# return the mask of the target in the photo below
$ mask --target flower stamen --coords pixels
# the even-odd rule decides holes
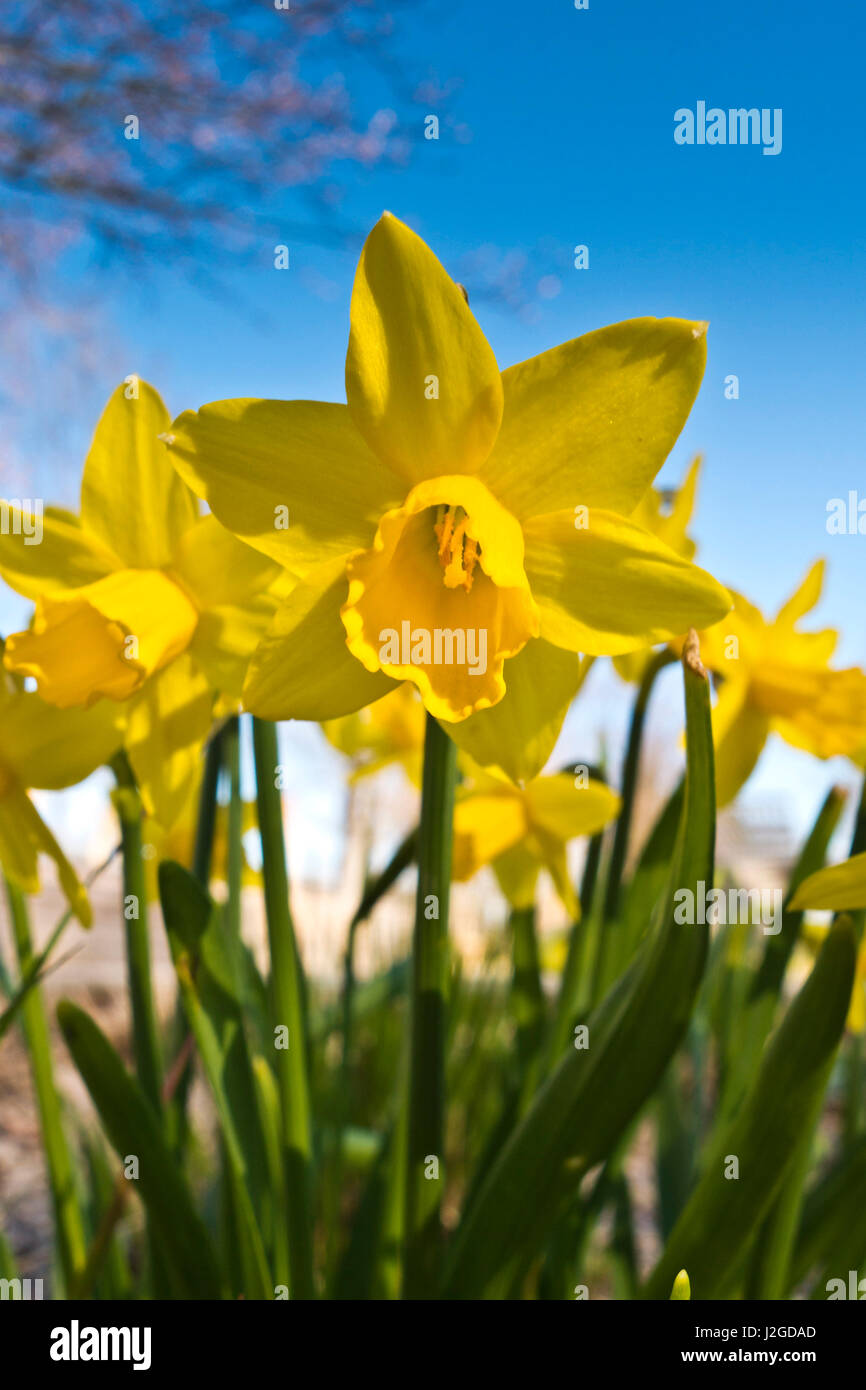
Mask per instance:
[[[450,506],[440,505],[436,510],[434,529],[438,543],[438,560],[444,572],[445,587],[452,589],[463,587],[467,594],[471,591],[475,566],[480,553],[479,545],[475,538],[467,534],[467,514],[462,507],[455,505]]]

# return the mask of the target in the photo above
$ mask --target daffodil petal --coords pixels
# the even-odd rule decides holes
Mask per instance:
[[[154,818],[163,830],[170,830],[181,814],[192,783],[199,775],[202,747],[210,729],[213,697],[207,681],[188,654],[183,655],[149,680],[130,704],[125,739],[125,746],[139,787],[146,812]]]
[[[620,812],[620,798],[602,782],[591,778],[584,783],[577,783],[570,774],[565,773],[540,777],[529,783],[524,792],[529,817],[534,827],[565,842],[580,836],[596,834],[615,818]]]
[[[143,380],[116,388],[98,423],[84,467],[81,490],[81,526],[118,555],[125,567],[159,569],[169,564],[180,538],[198,517],[198,503],[171,465],[159,438],[169,427],[170,417],[158,393]]]
[[[298,586],[278,612],[252,659],[243,693],[244,708],[266,719],[326,720],[346,715],[380,698],[395,686],[382,672],[370,673],[349,651],[339,611],[349,588],[342,563],[337,562]]]
[[[40,887],[38,871],[38,856],[27,811],[22,815],[23,804],[32,805],[22,788],[3,780],[0,774],[2,790],[0,797],[0,864],[5,875],[25,893],[32,894],[38,893]]]
[[[549,875],[559,897],[572,921],[580,920],[581,912],[579,900],[569,871],[566,846],[565,842],[554,835],[549,835],[537,830],[532,837],[538,849],[539,862]]]
[[[8,524],[0,534],[0,573],[10,586],[24,596],[35,599],[44,594],[56,594],[91,583],[122,567],[119,558],[92,534],[83,530],[77,518],[59,509],[46,508],[41,518],[9,504]]]
[[[345,405],[317,402],[238,399],[212,403],[178,417],[165,439],[174,466],[199,496],[204,497],[220,522],[243,541],[300,576],[335,558],[369,544],[382,512],[402,501],[406,486],[367,448]]]
[[[792,595],[780,608],[776,620],[777,624],[793,626],[797,621],[811,611],[819,601],[823,587],[825,568],[825,561],[819,560],[812,565],[801,583]]]
[[[526,834],[528,826],[524,807],[520,796],[506,791],[498,794],[470,794],[457,800],[454,810],[454,840],[452,858],[452,876],[459,882],[470,878],[482,867],[519,842]]]
[[[866,675],[858,668],[814,672],[810,681],[811,695],[774,719],[772,726],[786,741],[821,758],[837,756],[854,756],[866,741]]]
[[[357,271],[351,303],[351,328],[346,363],[346,397],[355,422],[372,449],[409,483],[449,473],[477,471],[493,446],[502,416],[502,385],[494,354],[460,290],[425,243],[403,223],[386,212],[368,236]]]
[[[208,609],[201,614],[190,648],[191,653],[215,690],[239,702],[253,653],[267,633],[274,618],[277,605],[273,596],[267,591],[248,598],[243,604],[226,604]]]
[[[281,573],[280,566],[240,540],[213,516],[209,515],[201,519],[182,536],[171,570],[179,577],[200,610],[236,603],[267,588]]]
[[[576,527],[569,511],[531,518],[524,526],[527,575],[541,615],[541,635],[547,640],[571,650],[600,655],[622,653],[669,640],[689,630],[717,622],[731,606],[730,596],[709,574],[688,562],[632,520],[592,507],[585,527]]]
[[[744,683],[731,681],[724,684],[713,712],[713,728],[715,748],[716,801],[719,808],[732,802],[755,768],[770,731],[770,720],[748,700],[748,688]]]
[[[792,910],[810,909],[840,911],[866,909],[866,853],[861,853],[840,864],[823,868],[806,878],[797,889],[789,905]]]
[[[524,845],[517,844],[493,860],[492,867],[501,891],[511,907],[519,910],[532,908],[535,902],[537,883],[542,863],[538,855],[533,853]]]
[[[600,507],[627,514],[638,504],[678,438],[699,389],[706,361],[706,325],[677,319],[638,318],[594,331],[504,371],[505,404],[502,425],[494,448],[480,474],[503,503],[520,518],[577,506]]]
[[[89,708],[60,709],[45,702],[34,693],[19,693],[5,702],[0,723],[0,765],[12,769],[22,786],[41,789],[59,789],[74,785],[107,762],[120,746],[122,738],[122,721],[117,704],[101,700]]]
[[[504,669],[506,693],[494,707],[480,711],[462,722],[439,721],[458,747],[483,768],[498,770],[515,783],[526,783],[540,772],[553,750],[569,706],[580,688],[587,666],[578,656],[554,646],[542,639],[529,641],[518,655],[506,661]]]
[[[694,557],[697,545],[687,536],[687,529],[694,509],[698,477],[702,460],[698,455],[693,461],[680,488],[676,490],[672,503],[669,508],[665,507],[662,492],[654,487],[648,489],[636,508],[630,514],[631,520],[649,531],[684,558],[691,561]]]
[[[17,785],[8,789],[0,799],[0,857],[4,870],[25,893],[39,892],[38,853],[44,853],[54,860],[61,888],[73,913],[84,927],[91,926],[92,914],[87,893],[54,836],[23,789]]]

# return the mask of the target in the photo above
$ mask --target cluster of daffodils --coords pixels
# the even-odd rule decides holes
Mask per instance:
[[[155,389],[132,378],[109,399],[84,465],[78,514],[48,508],[40,545],[28,544],[32,519],[22,515],[0,538],[0,574],[35,605],[29,627],[6,638],[0,731],[0,858],[6,873],[32,892],[38,852],[52,854],[74,909],[87,920],[84,891],[26,795],[29,788],[69,786],[122,751],[127,756],[157,838],[176,835],[190,811],[204,744],[217,721],[242,708],[266,720],[317,720],[362,773],[399,758],[417,781],[425,719],[437,720],[460,749],[462,776],[455,818],[455,873],[462,878],[489,862],[512,903],[531,901],[539,868],[549,872],[570,911],[576,911],[564,850],[574,836],[594,834],[618,814],[618,798],[599,782],[575,792],[571,776],[540,776],[592,659],[609,656],[626,679],[640,679],[654,646],[679,647],[690,628],[701,632],[701,656],[718,681],[717,738],[722,800],[731,798],[749,775],[771,731],[822,757],[866,748],[866,676],[829,667],[836,634],[798,629],[821,592],[818,566],[772,622],[697,566],[688,530],[697,479],[697,462],[670,506],[652,484],[682,429],[702,381],[706,324],[641,318],[594,331],[502,372],[463,294],[422,240],[388,214],[367,238],[355,278],[346,366],[346,404],[239,399],[215,402],[171,420]]]

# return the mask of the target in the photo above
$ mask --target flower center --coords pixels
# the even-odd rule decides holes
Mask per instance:
[[[382,671],[395,679],[415,683],[430,714],[453,723],[496,704],[505,693],[503,664],[539,632],[539,617],[523,567],[524,544],[521,526],[478,479],[460,475],[425,480],[410,491],[403,506],[384,513],[370,549],[356,552],[347,563],[348,596],[340,611],[350,652],[371,672]]]
[[[481,553],[477,539],[467,534],[468,517],[463,507],[456,505],[446,506],[442,504],[437,507],[434,529],[438,544],[438,560],[444,572],[444,583],[447,588],[463,588],[467,593],[471,592],[475,565]]]

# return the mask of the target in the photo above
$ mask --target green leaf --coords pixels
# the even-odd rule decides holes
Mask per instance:
[[[66,999],[58,1004],[57,1015],[67,1046],[86,1085],[110,1141],[121,1160],[132,1154],[139,1160],[139,1177],[134,1186],[144,1203],[165,1260],[167,1272],[177,1298],[219,1299],[222,1295],[222,1281],[212,1243],[183,1176],[172,1158],[155,1112],[136,1081],[126,1071],[119,1056],[96,1024],[78,1007]]]
[[[233,1186],[233,1201],[238,1220],[243,1271],[242,1288],[247,1297],[273,1299],[274,1284],[264,1247],[263,1225],[272,1215],[269,1197],[267,1153],[258,1105],[255,1077],[245,1034],[243,1012],[229,943],[212,900],[196,878],[178,863],[163,861],[158,872],[162,910],[185,1012],[215,1101]]]
[[[841,920],[829,933],[815,968],[787,1012],[764,1055],[757,1077],[737,1116],[715,1145],[699,1182],[678,1221],[662,1257],[641,1295],[648,1298],[665,1299],[678,1269],[687,1267],[694,1292],[702,1299],[723,1296],[735,1280],[755,1232],[781,1188],[802,1135],[812,1121],[823,1094],[846,1017],[854,975],[855,943],[850,921]],[[739,1162],[739,1178],[725,1178],[727,1156],[736,1156]]]
[[[866,1136],[862,1136],[842,1160],[809,1192],[803,1206],[802,1217],[790,1269],[789,1286],[796,1286],[813,1270],[821,1271],[813,1286],[812,1297],[826,1299],[826,1282],[831,1277],[846,1277],[850,1269],[861,1271],[866,1265]]]
[[[551,1230],[563,1199],[575,1190],[587,1171],[606,1156],[654,1089],[686,1029],[705,962],[708,927],[678,925],[674,918],[675,892],[712,880],[715,821],[713,752],[708,681],[697,655],[695,642],[688,643],[684,664],[687,741],[687,774],[677,850],[669,870],[666,903],[641,951],[589,1021],[589,1047],[569,1050],[499,1154],[461,1221],[452,1249],[445,1282],[446,1297],[482,1297],[515,1261],[536,1250]]]

